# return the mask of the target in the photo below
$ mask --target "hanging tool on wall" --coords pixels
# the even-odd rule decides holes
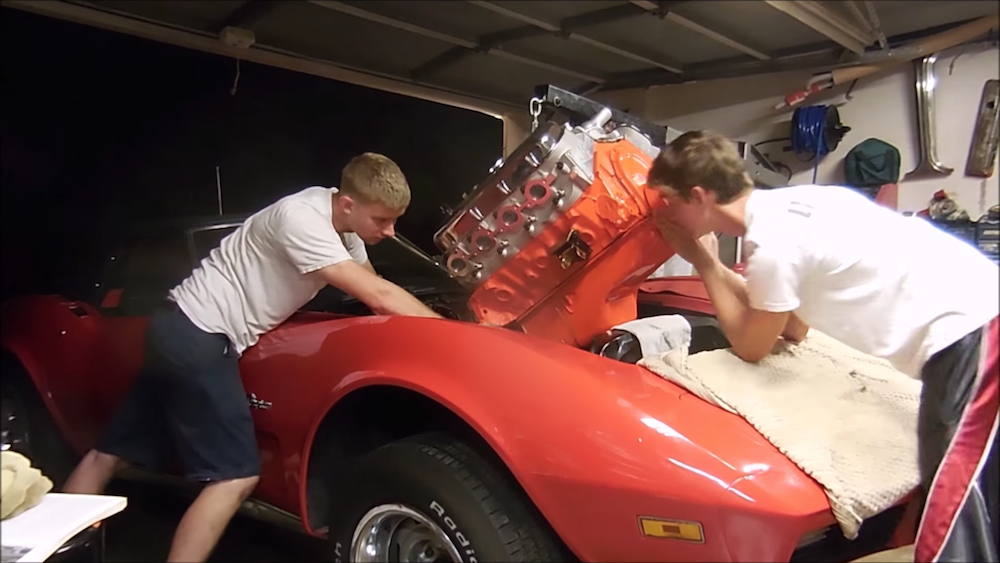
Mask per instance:
[[[966,175],[987,178],[992,176],[994,170],[1000,134],[1000,87],[1000,80],[992,79],[986,81],[983,87],[975,128],[966,167]]]
[[[862,78],[905,63],[958,45],[972,40],[1000,27],[1000,14],[991,14],[949,30],[878,53],[863,56],[851,66],[847,66],[814,76],[806,85],[805,89],[789,94],[773,108],[779,110],[802,103],[805,99],[818,92]],[[867,57],[885,59],[883,62],[866,64],[862,61]]]
[[[791,133],[791,144],[793,152],[797,155],[805,155],[815,159],[813,175],[813,184],[817,179],[819,161],[824,156],[835,150],[843,138],[852,129],[841,123],[838,109],[834,106],[816,105],[796,109],[792,116]]]

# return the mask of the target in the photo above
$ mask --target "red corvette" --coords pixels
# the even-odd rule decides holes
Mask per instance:
[[[435,238],[444,252],[440,267],[404,241],[388,241],[369,250],[378,272],[408,288],[449,319],[374,316],[361,304],[330,288],[243,355],[240,369],[256,428],[263,474],[247,509],[256,514],[283,515],[306,533],[328,538],[330,560],[373,561],[844,561],[909,541],[913,532],[902,505],[866,522],[858,539],[847,542],[840,533],[823,490],[740,417],[727,413],[636,365],[636,342],[612,327],[637,315],[682,314],[692,322],[692,352],[728,346],[713,319],[711,306],[695,278],[642,283],[672,252],[656,240],[642,178],[652,152],[633,131],[609,131],[598,118],[579,127],[544,125],[478,188]],[[139,367],[146,317],[163,297],[239,220],[221,219],[145,232],[114,258],[94,300],[75,300],[55,295],[21,298],[3,306],[3,442],[24,452],[57,480],[73,465],[60,446],[79,456],[93,445]]]

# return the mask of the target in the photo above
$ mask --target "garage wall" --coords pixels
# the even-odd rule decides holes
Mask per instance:
[[[602,101],[642,115],[657,122],[681,130],[706,128],[752,142],[788,136],[791,111],[775,111],[771,108],[785,95],[803,87],[812,73],[788,72],[759,76],[620,92],[603,97]],[[1000,65],[1000,49],[988,43],[950,49],[939,54],[935,69],[937,79],[936,108],[938,156],[942,163],[955,169],[949,177],[900,181],[899,209],[914,211],[923,209],[934,192],[942,188],[954,193],[973,218],[978,218],[989,206],[998,204],[998,172],[986,180],[964,176],[964,171],[983,85],[987,79],[997,78]],[[845,99],[846,85],[808,99],[807,104],[838,105],[842,122],[852,129],[835,151],[821,160],[817,173],[817,184],[843,182],[842,161],[847,152],[858,143],[870,137],[877,137],[896,146],[902,155],[901,176],[913,169],[918,159],[918,138],[916,129],[913,66],[908,63],[893,70],[861,79],[852,90],[850,100]],[[813,175],[812,163],[798,163],[792,153],[780,151],[787,141],[759,145],[763,153],[793,169],[792,184],[811,183]]]

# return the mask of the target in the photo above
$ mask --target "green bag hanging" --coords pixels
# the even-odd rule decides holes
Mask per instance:
[[[877,187],[887,184],[893,184],[899,182],[900,170],[900,153],[896,147],[876,138],[869,138],[852,148],[845,157],[844,163],[845,179],[848,186],[855,187]]]

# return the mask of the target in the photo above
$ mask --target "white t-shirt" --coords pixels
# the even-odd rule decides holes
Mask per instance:
[[[899,370],[917,379],[925,362],[935,354],[1000,314],[1000,269],[971,245],[917,217],[907,217],[879,205],[851,189],[832,186],[804,185],[770,190],[754,190],[748,201],[746,211],[747,282],[750,304],[755,309],[776,312],[794,311],[806,324],[858,350],[889,361]]]
[[[305,275],[330,265],[353,259],[361,265],[369,260],[363,241],[354,233],[339,234],[334,228],[332,218],[332,195],[337,188],[311,187],[285,197],[249,217],[237,230],[224,238],[221,242],[182,283],[168,294],[197,327],[207,332],[227,335],[238,353],[255,344],[261,335],[276,327],[313,298],[327,284],[317,276]]]

